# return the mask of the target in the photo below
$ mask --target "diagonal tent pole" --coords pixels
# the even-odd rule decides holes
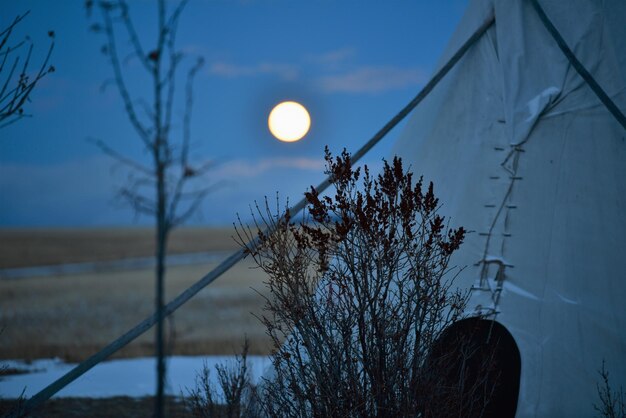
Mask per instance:
[[[599,99],[619,123],[626,131],[626,117],[615,103],[604,90],[590,73],[578,59],[569,47],[557,29],[547,15],[537,0],[531,0],[532,5],[537,13],[542,23],[553,38],[562,52],[574,68],[589,86]]]
[[[15,411],[10,417],[17,417],[32,411],[59,391],[105,359],[125,346],[152,327],[158,320],[157,314],[154,313],[123,335],[46,387],[25,402],[19,411]],[[495,22],[495,18],[492,14],[482,24],[422,89],[414,99],[407,105],[351,157],[354,164],[360,159],[390,131],[410,113],[433,89],[441,80],[455,65],[467,51]],[[164,318],[171,314],[195,295],[246,256],[246,251],[242,248],[230,256],[214,269],[172,300],[164,307],[163,314]],[[290,208],[290,213],[294,215],[301,211],[307,205],[304,198],[294,206]],[[330,184],[330,177],[328,177],[316,188],[321,194]],[[254,246],[258,241],[258,237],[250,242],[247,246]]]

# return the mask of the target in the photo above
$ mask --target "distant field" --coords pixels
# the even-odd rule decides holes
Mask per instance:
[[[7,268],[54,265],[58,264],[116,260],[124,258],[146,257],[154,254],[154,231],[150,228],[114,228],[68,229],[0,229],[0,269]],[[175,254],[212,251],[235,250],[240,247],[232,238],[235,232],[233,228],[180,228],[173,231],[169,241],[169,254]]]
[[[101,272],[71,275],[0,280],[0,328],[5,328],[0,337],[0,359],[27,359],[59,357],[69,361],[81,361],[128,330],[153,312],[154,296],[154,275],[151,269],[129,271]],[[168,323],[169,346],[172,354],[189,355],[214,354],[231,354],[239,348],[246,334],[251,341],[253,354],[269,353],[269,343],[263,328],[252,314],[260,315],[264,299],[250,287],[264,293],[263,273],[246,260],[226,273],[175,313],[173,321]],[[126,229],[108,231],[0,231],[0,237],[3,265],[26,266],[67,262],[110,260],[122,257],[147,256],[151,253],[150,231]],[[172,250],[181,252],[237,249],[237,245],[230,238],[231,230],[188,230],[179,230],[172,240]],[[166,280],[167,301],[171,299],[215,267],[216,263],[170,267]],[[153,333],[152,329],[113,357],[132,357],[153,355]],[[17,260],[11,260],[6,251],[13,253]]]

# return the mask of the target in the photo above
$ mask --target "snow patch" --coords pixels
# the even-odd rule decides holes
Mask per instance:
[[[54,397],[88,397],[99,398],[119,396],[141,397],[154,395],[155,391],[155,358],[143,358],[114,360],[101,363],[57,393]],[[0,367],[8,367],[28,371],[28,373],[4,376],[0,379],[0,397],[9,398],[17,398],[24,392],[24,397],[30,397],[72,369],[77,364],[67,364],[58,359],[42,359],[27,363],[17,360],[0,361]],[[217,374],[214,367],[217,364],[224,364],[228,367],[236,365],[235,356],[173,356],[167,360],[167,379],[166,390],[168,394],[175,395],[187,394],[188,389],[194,388],[196,377],[206,363],[211,371],[211,382],[217,386]],[[248,366],[253,383],[258,381],[271,363],[270,358],[263,356],[248,356]]]

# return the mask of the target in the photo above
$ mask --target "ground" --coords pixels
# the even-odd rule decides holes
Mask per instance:
[[[101,261],[150,256],[154,254],[154,231],[150,228],[96,228],[74,229],[65,228],[39,229],[0,229],[0,269],[31,266],[53,265],[57,264]],[[183,228],[173,230],[168,243],[168,252],[172,254],[239,249],[239,245],[233,240],[234,229],[230,227],[218,228]]]
[[[102,399],[80,398],[64,398],[50,400],[28,417],[32,418],[112,418],[152,418],[154,398],[142,398],[116,397]],[[184,403],[175,398],[167,398],[166,405],[166,417],[171,418],[180,418],[192,416],[186,408]],[[0,401],[0,414],[6,413],[15,405],[14,401]]]
[[[153,312],[154,288],[154,275],[151,269],[127,271],[105,271],[71,275],[0,280],[0,327],[4,328],[0,341],[0,359],[30,359],[56,357],[72,362],[83,360],[145,318]],[[246,334],[252,343],[251,354],[268,354],[269,344],[263,328],[254,316],[262,313],[263,300],[257,292],[264,293],[263,274],[248,260],[244,260],[197,295],[179,310],[168,323],[169,346],[172,354],[187,355],[214,354],[231,354],[239,348]],[[134,231],[120,230],[117,236],[109,231],[85,233],[78,231],[80,245],[72,243],[72,233],[60,230],[64,240],[47,230],[42,235],[32,232],[31,246],[25,237],[15,237],[16,233],[0,232],[0,241],[16,255],[13,264],[24,265],[24,259],[31,260],[39,252],[50,262],[77,260],[101,261],[100,248],[106,248],[103,258],[149,255],[150,246],[144,242],[151,237],[145,230]],[[236,244],[221,230],[216,231],[204,230],[203,234],[189,229],[176,236],[174,248],[196,251],[207,249],[222,251],[235,250]],[[212,269],[217,263],[171,267],[166,276],[166,298],[173,298]],[[149,331],[113,357],[134,357],[152,355],[153,332]],[[57,256],[51,257],[45,243],[50,242]],[[145,250],[140,253],[135,246]]]
[[[0,280],[0,359],[31,359],[57,357],[69,362],[82,361],[153,313],[154,287],[154,274],[151,267],[127,271],[98,271],[77,274]],[[264,329],[254,315],[262,315],[263,298],[258,293],[264,294],[263,273],[248,260],[240,263],[198,294],[174,314],[167,328],[169,350],[172,355],[232,354],[238,352],[245,336],[251,341],[251,354],[268,354],[270,345]],[[153,239],[151,229],[133,229],[87,230],[0,230],[0,269],[71,263],[96,262],[150,256],[153,248]],[[152,414],[152,399],[114,398],[102,399],[80,398],[61,398],[46,402],[43,410],[32,416],[59,417],[146,417]],[[235,232],[230,229],[189,229],[176,230],[171,240],[171,253],[220,252],[227,254],[239,248],[230,236]],[[166,279],[166,298],[170,300],[214,268],[218,262],[170,267]],[[112,358],[153,356],[153,331],[151,329]],[[184,408],[180,403],[170,400],[171,417],[185,416]],[[9,401],[0,401],[0,411],[5,411]]]

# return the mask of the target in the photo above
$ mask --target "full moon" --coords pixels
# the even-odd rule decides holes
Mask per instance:
[[[269,129],[274,136],[281,141],[288,142],[294,142],[303,138],[309,130],[311,122],[309,114],[305,107],[298,103],[293,101],[285,101],[275,106],[270,113],[268,120]]]

